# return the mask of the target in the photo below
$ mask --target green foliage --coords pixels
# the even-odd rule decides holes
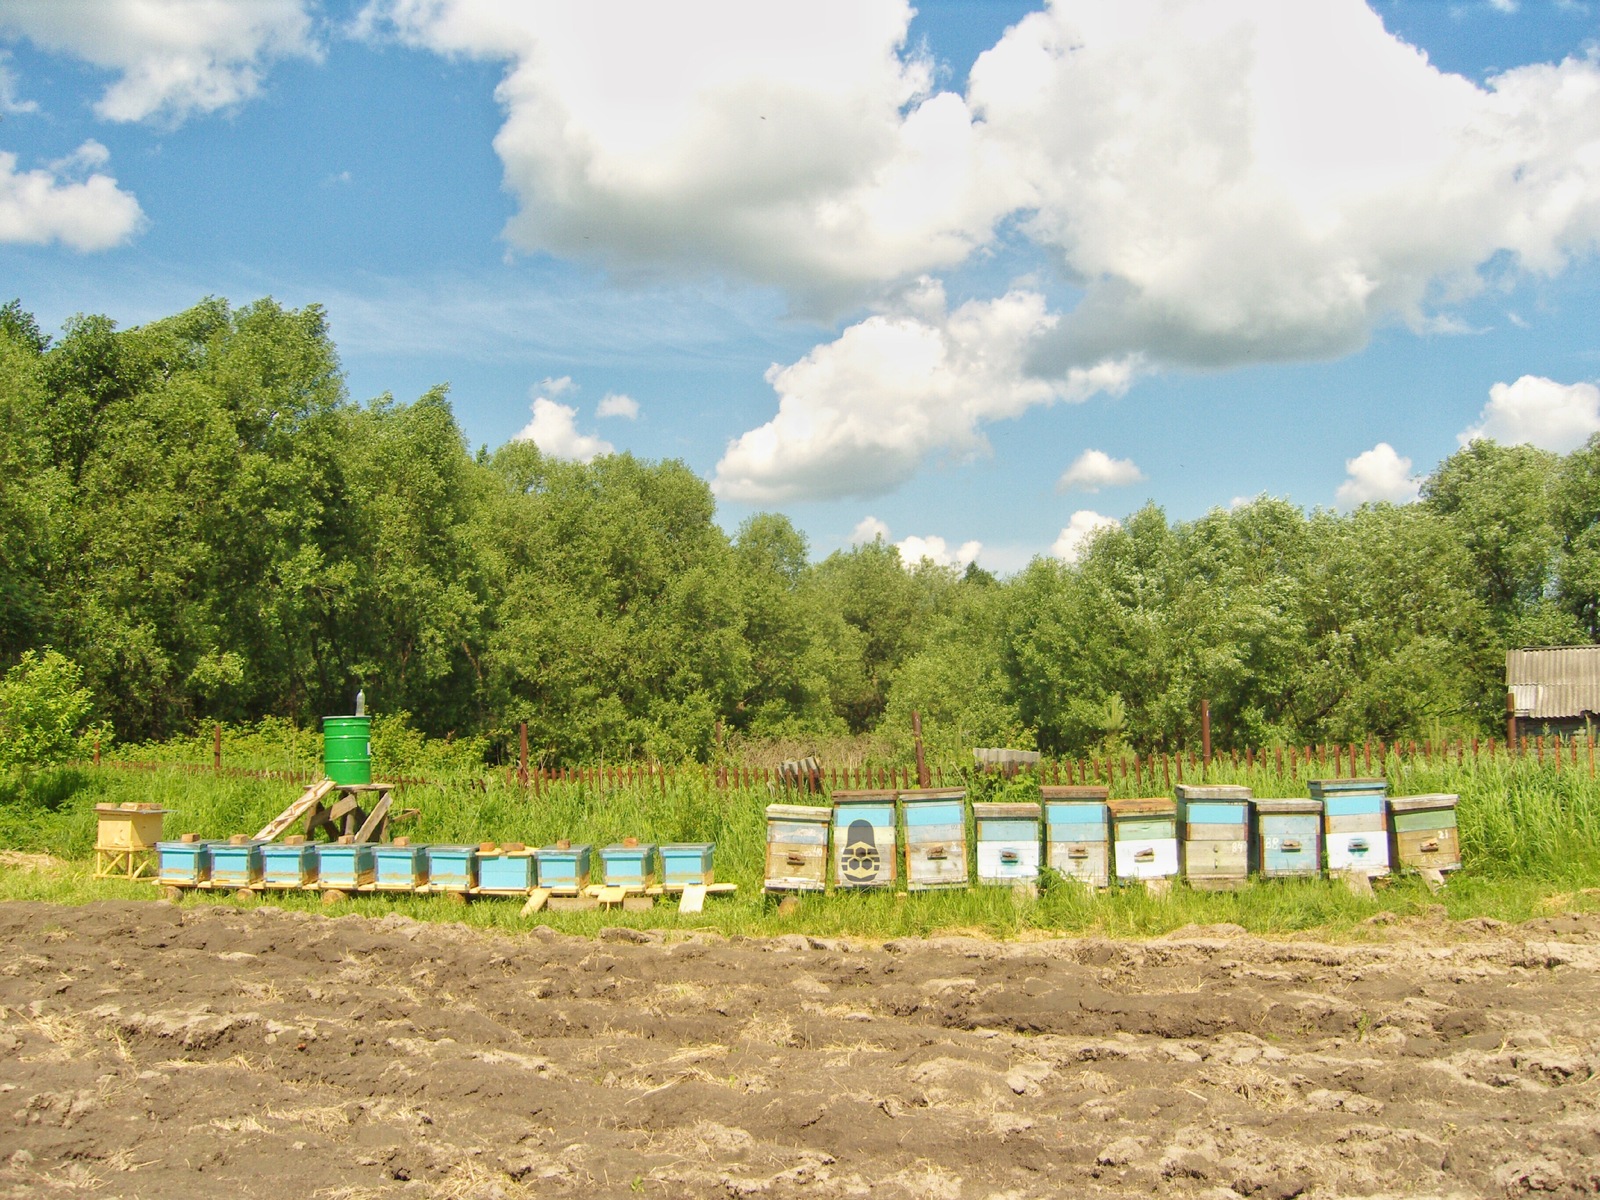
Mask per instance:
[[[91,691],[81,685],[83,669],[53,649],[40,654],[30,650],[0,680],[0,770],[43,767],[81,754],[94,736],[86,725],[95,703]]]

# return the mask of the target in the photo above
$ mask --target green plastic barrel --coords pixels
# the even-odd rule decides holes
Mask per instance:
[[[338,785],[371,783],[370,744],[370,717],[363,716],[324,717],[324,763],[327,776]]]

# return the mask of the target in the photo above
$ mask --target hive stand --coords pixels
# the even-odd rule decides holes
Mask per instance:
[[[254,840],[271,842],[303,816],[305,820],[303,834],[309,842],[320,832],[330,841],[349,836],[357,843],[388,842],[390,822],[415,814],[415,810],[393,811],[392,801],[395,785],[391,783],[339,784],[326,777],[306,789],[304,793],[258,832]]]

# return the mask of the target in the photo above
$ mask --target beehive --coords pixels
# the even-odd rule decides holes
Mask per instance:
[[[975,803],[973,807],[977,840],[977,879],[984,884],[1032,885],[1038,882],[1040,861],[1040,805],[1032,802],[1019,803]]]
[[[590,884],[592,870],[592,846],[588,844],[573,844],[563,841],[541,848],[537,853],[537,872],[541,886],[561,895],[575,895]]]
[[[1262,877],[1315,877],[1321,874],[1322,803],[1313,799],[1269,799],[1255,801],[1257,857]]]
[[[374,848],[372,844],[341,841],[320,846],[317,854],[318,886],[346,891],[374,884]]]
[[[966,830],[965,792],[962,788],[901,792],[900,801],[905,827],[906,888],[913,891],[965,886],[969,883]]]
[[[177,841],[157,842],[158,880],[161,885],[180,887],[192,887],[209,881],[210,873],[209,843],[200,840],[192,833]]]
[[[1163,879],[1176,877],[1179,872],[1179,854],[1176,801],[1165,797],[1115,799],[1107,803],[1112,823],[1115,872],[1118,881]]]
[[[477,886],[477,846],[431,844],[426,847],[428,883],[429,891],[465,893]]]
[[[484,843],[479,846],[476,858],[478,870],[478,889],[481,893],[504,895],[526,895],[533,890],[536,880],[536,853],[520,843]]]
[[[392,843],[374,845],[374,887],[380,891],[412,891],[428,882],[426,846],[409,844],[408,839],[398,838]]]
[[[237,837],[226,842],[217,841],[209,843],[210,880],[214,887],[252,888],[259,885],[261,878],[261,843],[242,837]]]
[[[1181,851],[1182,873],[1192,887],[1210,890],[1234,888],[1247,883],[1251,867],[1249,826],[1252,794],[1249,788],[1229,785],[1179,785],[1176,789],[1178,813],[1183,840]]]
[[[1047,786],[1041,788],[1046,832],[1046,864],[1065,878],[1075,879],[1095,889],[1109,885],[1109,854],[1108,789],[1104,787],[1080,786]]]
[[[659,850],[661,869],[661,882],[669,889],[697,885],[710,885],[715,882],[713,860],[715,843],[678,843],[660,845]]]
[[[850,889],[891,887],[896,879],[896,848],[894,791],[840,791],[833,794],[833,843],[836,887]]]
[[[270,889],[293,889],[307,886],[317,878],[317,848],[302,838],[293,838],[281,844],[267,843],[262,845],[262,885]]]
[[[645,888],[653,886],[657,879],[657,849],[654,843],[641,843],[637,839],[629,838],[602,848],[600,852],[603,866],[605,885],[614,887]]]
[[[765,888],[769,891],[823,891],[825,881],[830,810],[818,807],[781,804],[771,804],[766,807],[767,833]]]
[[[1387,783],[1382,778],[1314,780],[1308,784],[1313,797],[1323,802],[1327,867],[1330,872],[1359,871],[1371,876],[1388,874],[1390,865],[1386,799]]]
[[[103,877],[115,875],[136,879],[149,869],[151,856],[156,853],[161,840],[163,817],[169,810],[157,805],[127,803],[119,805],[107,804],[96,805],[97,825],[95,849],[95,875]]]
[[[1393,861],[1396,866],[1409,869],[1456,870],[1462,865],[1457,816],[1458,796],[1453,794],[1428,794],[1393,798],[1388,801],[1392,821]]]

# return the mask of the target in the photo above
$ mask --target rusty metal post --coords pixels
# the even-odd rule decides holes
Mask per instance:
[[[520,722],[519,727],[519,755],[518,778],[519,783],[524,789],[528,786],[530,778],[529,771],[529,757],[528,730],[526,722]]]
[[[1204,763],[1209,766],[1212,757],[1211,736],[1210,708],[1208,699],[1202,699],[1201,704],[1201,735],[1203,758]]]
[[[1514,693],[1507,691],[1506,696],[1506,714],[1507,744],[1514,747],[1517,743],[1517,726]]]
[[[930,786],[931,780],[925,758],[920,712],[914,709],[911,716],[914,739],[918,787],[925,789]]]
[[[220,723],[215,723],[214,728],[213,761],[213,770],[220,773],[222,760],[222,727]]]

